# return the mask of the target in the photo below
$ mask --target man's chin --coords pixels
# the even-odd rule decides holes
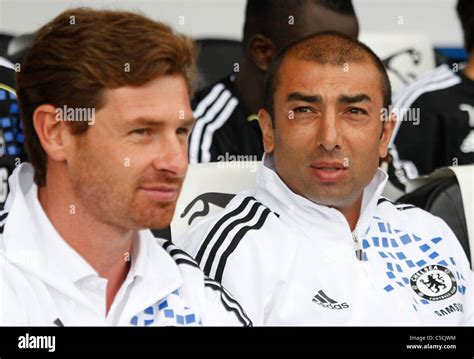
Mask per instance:
[[[339,191],[325,191],[325,193],[318,193],[308,198],[313,202],[317,204],[326,206],[331,207],[339,207],[345,204],[350,201],[351,195],[345,195]]]
[[[174,214],[176,203],[170,203],[163,206],[151,208],[144,209],[136,211],[133,216],[137,225],[138,229],[162,229],[167,228],[170,224],[172,220]]]

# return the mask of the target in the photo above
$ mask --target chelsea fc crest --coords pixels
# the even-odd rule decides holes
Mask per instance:
[[[446,267],[438,265],[430,265],[424,267],[412,275],[410,279],[410,284],[413,290],[421,297],[427,300],[434,301],[442,300],[453,296],[457,291],[457,282],[452,272]]]

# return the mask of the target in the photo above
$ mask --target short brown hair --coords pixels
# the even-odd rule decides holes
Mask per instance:
[[[194,91],[196,47],[190,39],[182,35],[174,33],[170,27],[135,13],[122,11],[94,10],[86,8],[77,8],[65,11],[40,29],[31,48],[28,52],[17,75],[17,90],[22,118],[24,122],[25,146],[30,161],[35,169],[35,181],[40,187],[46,183],[46,163],[47,157],[33,126],[33,115],[36,108],[43,104],[50,104],[59,108],[66,106],[72,108],[93,108],[97,110],[104,105],[102,98],[103,90],[107,88],[111,89],[130,85],[135,86],[142,85],[160,76],[171,74],[182,74],[187,82],[190,97]],[[87,130],[89,122],[79,121],[68,121],[72,133],[79,135]]]

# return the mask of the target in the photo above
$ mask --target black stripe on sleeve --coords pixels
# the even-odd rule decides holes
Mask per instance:
[[[234,228],[240,224],[246,223],[252,220],[255,216],[259,207],[263,206],[260,202],[255,202],[252,207],[248,214],[242,218],[240,218],[228,224],[222,232],[217,240],[214,244],[207,258],[206,263],[204,267],[204,273],[209,276],[211,271],[212,265],[215,259],[218,250],[223,244],[225,240],[229,234]]]
[[[222,303],[226,310],[235,314],[240,323],[244,326],[252,326],[252,322],[248,316],[245,313],[242,307],[218,282],[206,278],[204,282],[205,286],[210,288],[216,291],[220,292],[220,298]]]
[[[219,282],[222,282],[222,278],[228,257],[232,254],[246,233],[251,230],[257,230],[261,228],[265,222],[268,216],[272,212],[266,207],[261,214],[259,220],[254,225],[250,225],[242,227],[238,232],[234,238],[233,238],[231,243],[224,252],[221,257],[218,265],[214,279]]]
[[[206,237],[201,246],[195,258],[198,263],[201,263],[204,254],[210,242],[222,225],[229,219],[236,215],[240,214],[243,210],[248,204],[251,200],[255,200],[255,198],[250,196],[243,199],[241,203],[235,210],[231,211],[218,220],[218,221],[213,227]]]
[[[189,259],[181,258],[177,258],[179,259],[175,259],[175,263],[178,265],[184,264],[189,265],[201,271],[201,268],[193,261],[187,260]]]
[[[201,272],[201,270],[197,262],[187,253],[181,249],[179,248],[170,241],[165,241],[162,246],[172,258],[175,262],[177,264],[185,264],[190,265],[200,270]]]
[[[383,197],[380,197],[377,202],[377,205],[379,205],[382,203],[387,202],[393,205],[397,210],[402,211],[408,209],[417,208],[416,206],[409,204],[401,203],[399,202],[395,202]]]
[[[0,221],[2,221],[8,216],[8,212],[3,212],[5,213],[1,213],[0,216]]]
[[[402,211],[409,209],[417,208],[416,206],[410,205],[405,205],[401,206],[395,206],[397,210]]]

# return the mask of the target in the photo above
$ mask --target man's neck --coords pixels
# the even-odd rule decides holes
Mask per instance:
[[[138,233],[131,230],[124,230],[99,221],[89,214],[86,207],[74,198],[71,191],[64,190],[65,182],[55,184],[48,180],[48,185],[38,188],[39,201],[48,218],[66,243],[70,246],[96,270],[99,276],[108,280],[107,291],[107,313],[110,308],[114,298],[124,281],[130,268],[131,251],[133,240],[137,240]]]
[[[470,54],[467,65],[466,66],[463,70],[465,76],[472,80],[474,80],[474,54]]]
[[[251,112],[248,114],[256,114],[263,105],[263,91],[264,73],[251,64],[249,60],[244,60],[241,67],[241,71],[236,74],[235,84],[246,109]]]
[[[363,195],[361,194],[358,199],[349,205],[337,208],[344,216],[346,219],[349,225],[351,231],[354,231],[357,225],[361,213],[362,199]]]

